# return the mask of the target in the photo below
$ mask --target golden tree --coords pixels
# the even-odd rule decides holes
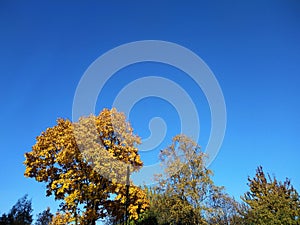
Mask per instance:
[[[70,212],[72,216],[81,224],[95,224],[96,219],[103,218],[108,215],[121,216],[124,210],[125,194],[125,184],[126,168],[129,164],[132,172],[138,170],[143,164],[138,153],[137,145],[140,143],[140,138],[134,134],[130,123],[126,121],[125,115],[119,112],[115,109],[110,110],[105,109],[97,116],[92,115],[80,118],[78,122],[74,123],[65,119],[58,119],[57,123],[54,127],[48,128],[37,137],[36,144],[32,147],[32,151],[25,154],[26,159],[24,163],[26,167],[25,176],[34,178],[39,182],[46,182],[46,196],[54,194],[56,200],[62,200],[61,210]],[[148,207],[148,202],[145,195],[140,188],[131,185],[130,191],[131,197],[129,208],[131,218],[137,218],[138,214]]]
[[[71,213],[67,212],[63,214],[62,214],[58,212],[57,212],[55,216],[53,216],[51,222],[50,221],[49,225],[63,225],[67,224],[74,221],[73,220]]]

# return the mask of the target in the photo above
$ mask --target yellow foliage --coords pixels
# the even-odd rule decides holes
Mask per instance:
[[[82,218],[96,220],[105,216],[109,210],[113,211],[110,198],[111,194],[116,194],[116,202],[120,199],[123,204],[125,201],[125,177],[127,165],[130,165],[130,171],[137,171],[143,164],[138,153],[137,145],[140,144],[140,138],[133,133],[133,129],[127,121],[124,114],[119,112],[115,109],[105,109],[97,116],[92,115],[80,118],[78,122],[74,123],[66,119],[58,119],[57,123],[54,127],[48,128],[37,137],[35,145],[32,147],[32,151],[25,154],[26,159],[24,163],[26,167],[24,176],[34,178],[39,182],[44,182],[47,184],[46,189],[47,196],[54,194],[56,200],[62,200],[64,204],[63,207],[73,215],[78,208],[86,210],[82,212]],[[148,204],[146,196],[139,188],[132,186],[130,190],[131,200],[129,208],[132,218],[137,218],[138,213],[146,208]],[[62,216],[58,214],[58,219]]]
[[[58,213],[56,213],[56,215],[52,217],[52,220],[49,225],[65,225],[70,224],[73,220],[71,214],[68,212],[64,214]]]

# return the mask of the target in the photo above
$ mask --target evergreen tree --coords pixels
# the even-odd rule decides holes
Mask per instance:
[[[248,178],[250,190],[242,198],[249,207],[244,216],[246,224],[262,224],[279,225],[283,224],[288,225],[300,224],[300,201],[299,196],[297,192],[291,184],[290,180],[288,178],[283,182],[278,181],[275,177],[271,177],[268,173],[267,178],[261,166],[257,168],[255,177],[252,179]]]
[[[27,195],[23,196],[25,197],[20,198],[17,202],[12,208],[8,214],[3,214],[0,218],[0,225],[31,225],[33,219],[32,218],[32,210],[33,212],[31,200],[29,200]]]
[[[49,225],[52,220],[53,215],[50,211],[50,208],[49,207],[41,213],[40,212],[37,216],[37,220],[35,224],[36,225]]]

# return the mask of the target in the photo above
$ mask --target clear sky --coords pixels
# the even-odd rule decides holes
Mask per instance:
[[[300,2],[296,0],[285,1],[187,1],[149,1],[111,2],[89,1],[89,3],[69,1],[42,2],[34,1],[0,1],[0,107],[0,148],[1,152],[0,163],[0,213],[7,212],[16,201],[26,193],[33,199],[34,215],[50,206],[54,209],[57,204],[50,198],[45,198],[45,185],[24,177],[23,154],[31,149],[36,137],[49,126],[53,126],[58,117],[72,119],[72,105],[76,88],[83,74],[91,63],[104,53],[115,47],[129,42],[143,40],[162,40],[177,43],[191,50],[203,59],[214,73],[223,91],[227,112],[227,127],[224,141],[217,157],[210,167],[215,173],[214,180],[216,184],[225,186],[228,193],[238,198],[247,190],[247,175],[253,176],[258,165],[262,165],[266,171],[282,179],[289,177],[296,188],[300,191],[300,137],[299,133],[300,127]],[[111,78],[100,94],[97,104],[97,113],[104,107],[110,107],[117,93],[128,83],[143,76],[159,76],[168,78],[181,85],[190,95],[199,110],[201,130],[199,144],[205,147],[208,140],[210,129],[210,112],[204,94],[183,72],[169,66],[157,63],[142,63],[122,69]],[[157,98],[146,98],[136,104],[129,118],[138,134],[144,138],[149,135],[148,126],[149,119],[155,116],[164,118],[168,128],[166,138],[159,148],[169,143],[172,136],[180,132],[178,113],[168,102]],[[158,150],[142,154],[145,164],[151,164],[156,160]]]

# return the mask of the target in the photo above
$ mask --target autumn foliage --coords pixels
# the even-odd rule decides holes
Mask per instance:
[[[48,128],[37,137],[36,142],[31,151],[25,154],[25,176],[46,184],[46,196],[54,195],[55,199],[61,201],[61,209],[53,217],[49,210],[43,214],[47,220],[52,220],[50,225],[74,224],[89,225],[95,225],[98,219],[105,219],[108,224],[119,225],[124,223],[125,206],[128,202],[129,221],[130,225],[202,225],[253,225],[300,224],[300,199],[299,194],[288,179],[282,182],[264,173],[262,167],[258,167],[254,178],[248,178],[249,191],[241,197],[242,203],[226,194],[224,188],[215,185],[212,179],[213,172],[205,166],[205,156],[199,145],[185,135],[178,135],[173,138],[171,144],[160,152],[160,160],[165,173],[156,175],[156,185],[149,187],[137,187],[131,181],[129,189],[129,199],[126,199],[126,170],[129,165],[131,173],[137,171],[143,166],[137,147],[140,142],[140,138],[134,134],[132,127],[123,114],[113,109],[104,109],[99,115],[80,118],[78,122],[72,122],[66,119],[58,119],[55,126]],[[3,214],[0,218],[0,224],[11,225],[7,221],[19,221],[21,215],[27,215],[28,219],[20,224],[30,224],[32,220],[31,206],[21,212],[24,207],[14,207],[9,214]]]
[[[54,195],[56,200],[62,200],[61,208],[69,214],[65,215],[56,215],[57,220],[68,218],[69,221],[75,220],[81,224],[95,224],[95,221],[108,215],[112,215],[118,217],[122,217],[124,212],[125,192],[125,186],[126,166],[130,164],[132,172],[138,170],[143,164],[138,153],[137,145],[140,143],[140,138],[132,132],[133,130],[123,114],[118,112],[114,109],[111,110],[105,109],[97,116],[82,117],[76,124],[66,119],[58,119],[57,123],[54,127],[48,128],[37,137],[36,144],[32,147],[32,151],[25,154],[26,159],[24,163],[26,167],[25,176],[34,178],[39,182],[46,182],[46,196]],[[148,202],[145,193],[139,188],[131,184],[130,193],[130,197],[131,201],[129,206],[130,218],[137,218],[139,213],[148,208]]]

